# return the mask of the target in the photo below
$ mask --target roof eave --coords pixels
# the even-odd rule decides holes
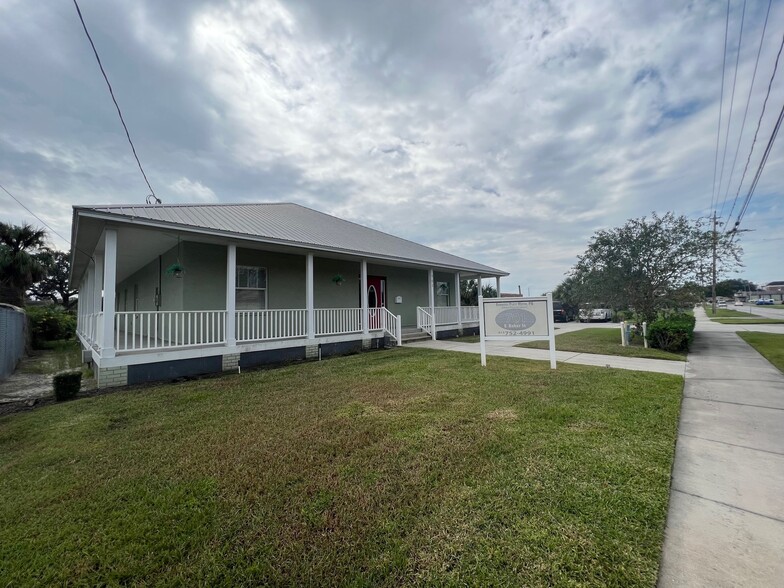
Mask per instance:
[[[432,267],[491,277],[506,277],[509,273],[486,265],[481,269],[458,265],[429,263],[425,261],[393,256],[385,256],[372,253],[329,247],[301,242],[267,238],[242,233],[199,227],[167,221],[161,221],[113,213],[104,213],[85,206],[74,206],[75,220],[80,216],[121,223],[145,226],[162,229],[175,229],[197,234],[201,234],[280,246],[297,247],[301,249],[308,249],[365,258],[374,260],[404,263],[426,267]]]

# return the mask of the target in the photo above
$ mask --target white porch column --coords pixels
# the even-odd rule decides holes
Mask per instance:
[[[227,247],[226,293],[226,340],[225,345],[231,347],[236,346],[236,249],[236,245],[230,243]]]
[[[501,295],[501,290],[500,283],[501,285],[501,280],[500,276],[497,276],[496,279],[496,285],[497,295],[500,299]]]
[[[105,299],[101,338],[102,348],[101,357],[115,357],[115,339],[114,335],[115,317],[116,268],[117,260],[117,230],[108,228],[105,232],[104,263],[103,274]]]
[[[455,303],[457,310],[457,320],[458,330],[462,329],[462,322],[461,301],[460,278],[460,273],[456,271],[455,276]]]
[[[94,271],[90,264],[88,263],[85,274],[85,313],[88,315],[95,313],[93,306],[94,302],[93,294],[94,284]]]
[[[307,335],[307,339],[311,340],[315,340],[315,323],[314,300],[314,258],[312,254],[307,254],[306,259],[306,313]]]
[[[477,275],[477,301],[480,296],[482,296],[482,278],[480,274],[478,277]]]
[[[363,336],[365,338],[369,338],[369,322],[368,295],[367,272],[367,264],[366,260],[361,260],[361,320]]]
[[[428,270],[429,298],[429,305],[432,323],[432,339],[435,340],[437,339],[437,330],[435,314],[435,297],[434,272],[432,268]]]
[[[102,311],[103,268],[104,256],[101,254],[96,253],[94,257],[95,261],[95,271],[93,291],[93,312],[98,313]]]

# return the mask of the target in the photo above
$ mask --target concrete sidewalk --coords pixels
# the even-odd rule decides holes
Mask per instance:
[[[784,586],[784,375],[735,334],[714,329],[701,309],[697,309],[698,326],[694,345],[688,360],[659,581],[659,586]]]
[[[639,358],[557,351],[556,360],[561,363],[565,363],[617,368],[638,371],[646,371],[679,375],[683,376],[685,372],[686,362]],[[520,348],[513,345],[519,341],[508,342],[500,341],[487,341],[487,356],[499,356],[538,360],[549,361],[549,351],[545,350]],[[405,346],[480,354],[480,348],[479,343],[466,343],[455,340],[442,340],[436,341],[428,340],[409,344]]]

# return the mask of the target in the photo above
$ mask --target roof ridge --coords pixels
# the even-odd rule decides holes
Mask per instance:
[[[234,202],[230,203],[186,203],[164,204],[106,204],[84,205],[73,205],[73,208],[85,209],[108,208],[112,209],[117,208],[178,208],[201,207],[223,207],[246,206],[267,206],[290,205],[298,205],[297,203],[291,202]]]

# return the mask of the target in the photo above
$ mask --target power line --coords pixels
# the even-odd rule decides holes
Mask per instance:
[[[726,62],[726,53],[728,33],[730,6],[730,0],[727,0],[727,8],[725,25],[724,48],[722,68],[722,75],[720,99],[720,108],[717,132],[714,167],[713,182],[713,188],[710,208],[714,209],[714,199],[716,199],[716,178],[718,166],[718,158],[720,139],[721,124],[723,108],[723,95],[725,78]]]
[[[736,87],[737,75],[742,43],[743,31],[745,20],[746,0],[744,0],[741,19],[737,52],[736,57],[735,71],[734,71],[732,88],[726,132],[722,159],[722,163],[716,197],[716,205],[718,205],[725,166],[727,149],[731,126],[734,102],[734,96]]]
[[[737,144],[725,195],[719,215],[721,218],[723,215],[723,211],[727,201],[733,175],[739,152],[751,99],[757,71],[770,11],[772,0],[769,0],[769,4],[767,10],[764,22],[752,77],[748,96]],[[732,212],[728,213],[727,221],[729,222]],[[737,202],[737,195],[732,208],[734,211],[735,202]]]
[[[783,36],[774,65],[773,71],[769,83],[764,101],[749,153],[731,211],[728,216],[728,221],[731,217],[733,212],[747,172],[754,149],[763,118],[766,110],[766,106],[769,98],[774,80],[777,73],[778,66],[781,55],[784,48],[784,34]],[[740,215],[732,230],[734,231],[741,219]],[[751,200],[747,194],[746,200]],[[744,206],[747,206],[744,200]]]
[[[768,158],[774,142],[775,142],[778,132],[784,119],[784,106],[783,104],[779,115],[766,147],[756,173],[742,207],[737,220],[733,229],[733,233],[737,232],[737,228],[744,216],[746,212]]]
[[[60,234],[56,231],[18,199],[1,184],[0,183],[0,188],[18,204],[34,217],[53,233],[59,237],[67,243],[70,243],[70,240],[66,239]]]
[[[152,198],[159,203],[161,202],[155,193],[149,181],[138,156],[127,126],[110,82],[102,64],[95,45],[86,25],[77,0],[73,0],[73,2],[86,35],[105,81],[123,127],[128,141],[139,169],[151,193]]]

